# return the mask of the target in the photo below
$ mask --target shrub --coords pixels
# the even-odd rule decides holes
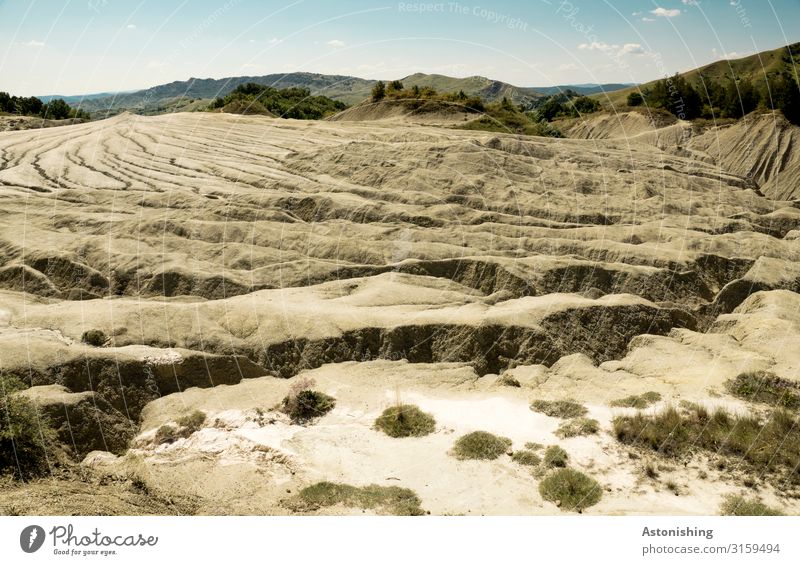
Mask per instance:
[[[102,346],[107,342],[107,338],[103,331],[95,329],[85,331],[82,335],[81,341],[89,345],[98,347]]]
[[[420,507],[421,501],[414,491],[409,489],[395,486],[389,487],[374,485],[362,487],[356,487],[351,485],[324,481],[304,488],[299,494],[296,509],[306,511],[339,504],[349,507],[378,510],[388,514],[416,516],[426,514]]]
[[[159,444],[169,444],[175,442],[178,438],[178,431],[176,427],[170,424],[166,424],[159,427],[156,432],[154,439]]]
[[[378,80],[380,81],[376,82],[372,89],[371,96],[372,94],[372,101],[376,102],[381,100],[386,96],[386,91],[385,82]]]
[[[515,378],[509,375],[503,375],[497,380],[497,384],[504,386],[507,386],[517,388],[521,388],[521,383]]]
[[[507,438],[494,435],[484,431],[476,431],[463,436],[457,440],[454,446],[453,453],[455,457],[462,460],[469,459],[475,459],[492,460],[499,457],[506,452],[512,444],[511,440]]]
[[[783,513],[766,505],[756,498],[750,499],[746,499],[741,496],[728,495],[720,507],[720,514],[726,516],[782,516]]]
[[[627,407],[631,408],[644,409],[661,400],[661,393],[650,391],[639,395],[633,395],[615,400],[610,403],[610,406],[615,407]]]
[[[555,435],[561,438],[566,438],[578,436],[582,436],[596,434],[599,430],[599,424],[598,420],[582,417],[563,422],[556,431]]]
[[[602,490],[598,482],[590,477],[574,469],[558,469],[550,474],[540,483],[539,492],[544,499],[554,503],[562,510],[575,510],[579,512],[597,503],[601,499]]]
[[[627,98],[627,104],[630,106],[640,106],[644,103],[644,99],[641,93],[637,92],[631,92]]]
[[[433,416],[422,411],[418,407],[411,405],[398,405],[386,409],[375,421],[375,427],[391,437],[419,437],[427,435],[431,433],[435,430],[435,420]]]
[[[512,460],[516,463],[523,465],[530,466],[535,466],[540,464],[541,458],[537,454],[530,450],[525,449],[514,452],[512,456]]]
[[[543,461],[546,467],[551,468],[555,468],[559,467],[562,468],[567,466],[568,456],[567,452],[559,446],[555,445],[548,447],[545,451]]]
[[[541,400],[534,400],[530,406],[531,410],[542,413],[548,416],[560,418],[564,419],[573,418],[584,416],[588,412],[586,408],[577,402],[570,400],[549,401]]]
[[[178,425],[182,427],[187,436],[199,430],[206,421],[206,414],[199,410],[194,410],[194,411],[177,419]]]
[[[726,383],[726,387],[731,394],[738,397],[749,401],[762,403],[794,410],[800,408],[800,383],[781,378],[770,372],[763,371],[741,373]]]
[[[322,416],[331,411],[335,406],[335,399],[321,392],[311,389],[314,385],[314,381],[310,379],[300,379],[291,386],[288,394],[283,400],[280,409],[288,415],[294,423],[305,423]]]
[[[49,470],[52,459],[56,453],[56,435],[47,417],[38,411],[33,403],[26,398],[13,394],[15,386],[12,380],[4,376],[0,394],[0,474],[9,473],[23,481],[44,474]]]

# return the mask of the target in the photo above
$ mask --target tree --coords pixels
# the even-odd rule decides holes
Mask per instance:
[[[380,80],[373,86],[372,93],[372,101],[379,101],[383,99],[386,95],[386,91],[385,84]]]
[[[643,105],[644,99],[641,93],[637,92],[631,92],[627,98],[627,102],[628,106],[638,106]]]
[[[412,94],[413,98],[419,98],[420,96],[420,89],[418,85],[414,85],[412,88]]]
[[[54,99],[42,107],[41,114],[43,118],[53,119],[55,120],[69,118],[72,110],[68,104],[62,99]]]
[[[572,100],[572,105],[574,110],[573,114],[585,114],[594,112],[600,109],[600,105],[599,102],[591,98],[584,96],[580,96]]]
[[[784,73],[770,78],[768,85],[772,108],[780,110],[789,121],[794,124],[800,125],[800,89],[793,76],[788,73]]]
[[[398,80],[395,80],[390,82],[386,88],[386,92],[390,94],[391,93],[398,93],[404,90],[404,86],[402,82]]]
[[[0,112],[12,112],[13,108],[11,96],[6,92],[0,92]]]

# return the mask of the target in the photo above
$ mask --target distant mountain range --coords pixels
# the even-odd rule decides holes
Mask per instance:
[[[239,85],[252,82],[277,88],[301,87],[307,88],[315,95],[324,95],[350,105],[358,103],[369,97],[373,86],[378,81],[350,76],[298,72],[294,73],[230,77],[219,79],[207,79],[191,78],[185,81],[176,81],[141,90],[113,93],[101,93],[79,96],[59,96],[51,95],[40,97],[45,102],[54,98],[62,98],[71,105],[80,107],[94,114],[111,115],[126,111],[143,114],[158,114],[176,111],[187,111],[201,108],[217,97],[226,95]],[[400,79],[405,86],[431,87],[443,92],[457,92],[462,90],[469,96],[477,95],[490,102],[497,101],[505,97],[518,104],[528,105],[538,98],[569,89],[585,95],[620,89],[630,86],[622,84],[589,84],[546,87],[521,87],[479,76],[459,78],[436,74],[417,73]]]

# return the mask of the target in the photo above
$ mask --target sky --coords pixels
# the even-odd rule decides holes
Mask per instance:
[[[192,77],[207,78],[303,71],[386,79],[400,78],[416,72],[437,73],[460,77],[480,75],[522,86],[644,82],[725,58],[735,58],[800,41],[800,0],[499,0],[424,2],[333,0],[0,0],[0,90],[19,95],[72,95],[138,89]]]

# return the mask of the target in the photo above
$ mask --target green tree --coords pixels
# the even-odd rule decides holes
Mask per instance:
[[[637,92],[631,92],[627,98],[627,104],[630,106],[639,106],[644,103],[644,99],[641,93]]]
[[[373,87],[372,92],[372,101],[380,101],[385,97],[386,93],[386,88],[384,82],[379,80]]]
[[[41,113],[42,117],[56,120],[69,118],[72,110],[68,104],[62,99],[55,99],[42,106]]]

